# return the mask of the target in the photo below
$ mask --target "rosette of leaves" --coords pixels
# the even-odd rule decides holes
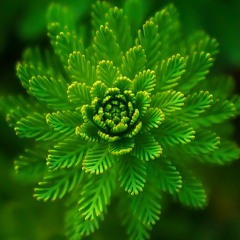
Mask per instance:
[[[109,6],[106,2],[97,2],[92,9],[92,27],[91,32],[81,27],[68,9],[55,4],[50,7],[48,14],[48,34],[54,51],[27,50],[21,63],[17,64],[17,74],[29,96],[14,96],[6,98],[1,102],[2,110],[7,116],[7,121],[19,137],[35,139],[31,146],[14,162],[18,173],[40,181],[33,195],[39,200],[54,200],[65,197],[67,203],[66,230],[69,239],[79,239],[92,233],[96,230],[106,214],[112,199],[116,198],[121,208],[119,211],[129,239],[138,240],[147,239],[152,226],[159,220],[161,209],[161,199],[167,192],[184,205],[192,207],[201,208],[206,205],[206,193],[192,166],[197,162],[220,165],[231,162],[239,157],[239,150],[229,136],[231,125],[228,120],[239,114],[239,97],[233,94],[233,80],[227,77],[206,77],[218,51],[216,40],[201,32],[194,33],[190,38],[184,38],[181,34],[177,10],[170,4],[145,22],[136,33],[131,30],[139,28],[139,24],[132,16],[139,6],[132,7],[132,1],[126,1],[123,9]],[[92,35],[92,40],[88,41],[88,35]]]

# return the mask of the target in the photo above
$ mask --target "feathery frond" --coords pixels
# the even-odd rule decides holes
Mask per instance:
[[[85,170],[85,172],[93,174],[97,174],[97,175],[102,173],[109,168],[111,168],[114,163],[116,160],[114,156],[109,152],[107,144],[103,143],[103,144],[100,143],[89,149],[83,161],[83,170]]]
[[[49,150],[49,154],[47,158],[47,166],[48,166],[50,170],[56,170],[66,168],[74,167],[80,164],[83,160],[90,145],[86,145],[84,141],[80,139],[75,137],[75,138],[66,139],[61,142],[60,142],[54,146],[54,148]]]
[[[80,182],[82,177],[83,177],[81,170],[75,171],[75,169],[70,169],[68,170],[54,171],[50,171],[43,179],[43,181],[39,182],[39,186],[34,189],[34,195],[38,200],[42,200],[47,201],[51,199],[53,201],[59,198],[63,198],[66,194],[74,189],[76,185]]]
[[[135,46],[127,51],[125,56],[123,56],[121,69],[125,76],[131,79],[133,79],[137,73],[138,74],[141,71],[145,70],[145,65],[147,61],[146,57],[145,52],[141,45],[137,45],[139,46]]]
[[[195,135],[195,133],[194,129],[187,124],[183,122],[171,120],[165,120],[154,132],[153,134],[157,141],[162,145],[167,145],[172,146],[176,144],[185,144],[190,142],[194,139]]]
[[[202,208],[206,206],[207,202],[206,195],[205,191],[200,181],[195,177],[188,174],[188,176],[183,176],[182,183],[182,187],[180,191],[175,194],[177,198],[182,204],[186,206],[198,208]]]
[[[155,107],[160,108],[163,112],[165,115],[169,115],[173,112],[182,109],[186,99],[182,93],[180,92],[174,91],[170,91],[169,89],[169,91],[158,93],[154,96],[152,98],[152,106]]]
[[[161,190],[173,194],[180,191],[182,187],[182,178],[179,172],[176,168],[169,160],[165,159],[161,159],[160,163],[155,163],[154,167],[156,167],[160,169],[159,173],[158,174],[158,184]]]
[[[146,180],[146,168],[143,162],[139,159],[133,156],[126,157],[124,157],[120,158],[119,165],[119,181],[121,185],[124,189],[126,191],[132,195],[136,195],[143,191]]]
[[[68,65],[67,69],[70,76],[73,81],[78,81],[76,82],[84,83],[88,85],[92,85],[92,83],[94,83],[96,79],[96,70],[94,66],[93,67],[91,63],[86,57],[86,56],[79,51],[73,51],[73,52],[69,54],[68,61]]]
[[[142,160],[145,161],[153,160],[157,158],[161,155],[162,151],[162,148],[154,138],[152,135],[148,134],[142,134],[144,135],[139,135],[135,140],[136,145],[135,146],[133,149],[132,154],[137,157],[137,158]]]
[[[107,206],[110,202],[111,195],[113,190],[115,186],[115,172],[113,171],[109,171],[105,173],[107,174],[95,175],[90,175],[87,183],[83,188],[81,192],[81,197],[79,201],[79,209],[80,213],[85,220],[94,220],[101,216],[106,210]]]
[[[133,198],[131,198],[131,209],[133,213],[136,217],[138,219],[144,224],[150,225],[154,225],[160,218],[161,208],[161,194],[160,189],[156,188],[154,184],[150,183],[150,181],[145,184],[144,191],[138,195]]]
[[[66,90],[67,90],[67,83],[62,79],[58,79],[48,78],[45,76],[39,76],[35,77],[32,77],[29,81],[29,90],[30,94],[37,98],[39,101],[44,103],[51,108],[55,110],[64,110],[69,109],[69,107]]]
[[[162,61],[156,68],[156,73],[157,85],[156,90],[161,91],[165,91],[170,89],[174,89],[179,83],[178,83],[182,76],[186,71],[185,69],[186,67],[186,62],[184,58],[179,54],[175,55],[172,56],[172,57]]]

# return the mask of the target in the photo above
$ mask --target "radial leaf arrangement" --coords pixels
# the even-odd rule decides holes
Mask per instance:
[[[35,139],[25,152],[15,161],[15,168],[19,174],[31,175],[40,181],[33,195],[39,200],[55,200],[63,197],[67,204],[66,217],[66,233],[69,239],[81,239],[98,229],[107,212],[113,198],[117,199],[121,208],[120,216],[130,240],[143,240],[150,237],[150,231],[159,219],[161,211],[161,199],[168,194],[186,206],[200,208],[206,206],[206,193],[193,167],[197,162],[222,165],[238,159],[240,151],[227,131],[231,126],[229,121],[240,113],[240,98],[233,93],[233,79],[223,76],[207,76],[217,53],[218,42],[202,32],[193,33],[190,37],[183,38],[177,11],[173,5],[168,5],[146,21],[137,32],[132,32],[136,27],[130,14],[134,14],[127,3],[122,10],[105,2],[96,2],[92,8],[92,28],[88,35],[67,8],[54,4],[48,10],[48,34],[52,46],[50,50],[28,49],[25,53],[23,59],[17,66],[17,75],[30,97],[20,96],[5,97],[1,101],[1,110],[7,117],[7,121],[19,137]]]

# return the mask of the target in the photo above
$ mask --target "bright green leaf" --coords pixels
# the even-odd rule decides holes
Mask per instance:
[[[143,135],[138,135],[135,140],[135,146],[133,149],[132,154],[137,157],[137,158],[142,160],[145,161],[153,160],[159,157],[162,153],[162,149],[161,147],[152,135],[148,134],[141,134]]]
[[[62,110],[69,109],[69,104],[67,96],[67,83],[62,79],[58,79],[48,78],[45,76],[39,76],[35,77],[32,77],[30,81],[29,80],[30,85],[29,92],[41,102],[45,103],[46,104],[51,108],[55,110]]]
[[[205,52],[195,52],[186,58],[186,72],[182,77],[181,81],[181,85],[179,85],[179,90],[184,93],[188,92],[195,86],[200,82],[205,79],[206,76],[209,72],[210,67],[213,65],[213,60],[210,54]]]
[[[157,173],[158,183],[161,189],[170,193],[171,194],[178,192],[181,189],[182,185],[182,178],[179,172],[173,164],[168,160],[164,159],[160,159],[159,162],[156,161],[154,166],[160,170]]]
[[[147,132],[151,129],[154,128],[158,128],[161,123],[164,119],[164,115],[162,111],[160,109],[156,108],[148,108],[148,109],[143,117],[140,119],[142,123],[142,127],[141,130],[145,132]]]
[[[209,131],[197,131],[195,135],[195,138],[188,144],[180,146],[180,148],[183,152],[187,152],[191,154],[192,155],[201,155],[212,152],[215,152],[216,149],[218,149],[220,142],[220,137],[217,136],[217,134]]]
[[[181,110],[183,106],[185,101],[185,97],[184,96],[181,92],[173,91],[169,90],[169,91],[158,93],[154,96],[152,98],[152,104],[150,104],[154,107],[156,107],[162,110],[165,115],[169,115],[173,112],[179,110]]]
[[[47,124],[53,128],[56,131],[63,134],[72,134],[75,132],[75,128],[79,125],[82,124],[83,121],[81,112],[77,111],[57,111],[59,112],[48,113],[46,116],[46,120]]]
[[[85,55],[81,54],[82,53],[78,51],[74,51],[69,55],[68,62],[68,72],[72,80],[75,81],[87,84],[88,86],[95,82],[96,78],[96,71],[95,67],[91,65],[91,63],[88,59],[87,60]]]
[[[124,155],[132,151],[132,150],[134,146],[134,139],[132,138],[123,138],[116,141],[112,142],[109,143],[109,149],[110,153],[117,156]]]
[[[43,178],[43,181],[39,182],[39,187],[34,188],[34,197],[38,200],[42,200],[47,201],[51,199],[53,201],[57,199],[58,198],[63,198],[66,194],[74,189],[76,185],[80,182],[82,178],[82,174],[81,170],[71,169],[72,170],[51,171]]]
[[[164,91],[169,90],[174,88],[179,84],[179,80],[180,80],[182,76],[186,71],[185,69],[186,65],[185,59],[179,54],[175,55],[174,55],[166,60],[162,60],[161,64],[158,65],[155,72],[156,72],[157,85],[156,90],[160,91]]]
[[[148,93],[144,91],[145,92],[138,92],[136,95],[136,107],[139,111],[140,112],[140,116],[144,116],[145,113],[146,115],[147,110],[150,106],[151,99],[149,94]]]
[[[151,93],[154,89],[156,85],[156,76],[154,72],[155,71],[146,70],[148,71],[143,70],[145,71],[141,72],[137,75],[135,77],[132,83],[132,89],[135,94],[140,91],[145,91],[149,93]]]
[[[86,184],[84,185],[81,193],[81,197],[79,201],[79,209],[80,213],[85,220],[94,220],[101,216],[104,212],[106,212],[107,205],[109,205],[113,189],[115,188],[115,172],[113,171],[107,171],[103,174],[97,175],[90,175],[88,180]]]
[[[97,67],[97,80],[98,80],[104,83],[109,87],[111,87],[113,83],[120,74],[118,70],[113,64],[113,62],[109,61],[102,60],[104,61],[100,61]]]
[[[213,101],[213,97],[208,91],[204,92],[205,91],[200,91],[199,93],[195,93],[186,97],[186,101],[184,103],[184,107],[176,113],[176,116],[177,118],[182,120],[183,121],[189,120],[193,118],[197,118],[200,114],[204,113],[206,110],[210,108]]]
[[[124,51],[124,52],[129,49],[132,43],[132,39],[131,35],[130,28],[127,16],[125,15],[124,14],[123,10],[116,7],[112,8],[111,8],[109,12],[104,16],[106,16],[106,20],[108,23],[109,28],[112,29],[116,37],[118,43],[122,51]]]
[[[95,51],[96,57],[99,61],[103,60],[107,60],[111,61],[117,66],[119,65],[122,57],[122,53],[118,44],[116,40],[116,37],[113,32],[109,27],[101,25],[99,30],[96,32],[96,36],[94,38],[94,44],[93,46]]]
[[[191,127],[186,123],[173,120],[166,120],[161,124],[160,124],[159,128],[155,129],[156,130],[152,133],[153,135],[159,143],[160,144],[165,146],[167,145],[172,146],[176,144],[185,144],[190,142],[194,139],[195,135],[195,132],[192,127]]]
[[[205,163],[215,164],[220,165],[228,164],[234,161],[234,160],[238,160],[240,156],[240,148],[233,142],[226,141],[222,141],[218,148],[212,152],[208,153],[210,154],[199,155],[201,156],[196,156],[199,161]]]
[[[234,117],[236,113],[236,109],[234,103],[228,100],[222,101],[219,99],[215,100],[214,100],[210,108],[208,108],[206,112],[205,112],[198,118],[193,119],[192,123],[195,125],[200,126],[212,126],[210,125],[221,123],[225,121]]]
[[[94,29],[97,30],[101,27],[100,26],[105,24],[106,22],[106,13],[108,13],[110,9],[110,7],[107,2],[103,1],[97,1],[95,2],[97,3],[93,4],[91,13],[92,19],[92,24]]]
[[[140,44],[143,48],[145,50],[146,58],[147,58],[146,67],[148,69],[154,69],[157,63],[159,62],[161,54],[161,46],[160,37],[158,31],[158,25],[154,24],[155,23],[151,21],[147,21],[143,26],[142,30],[140,30],[138,31],[138,35],[137,44]]]
[[[36,145],[30,149],[26,149],[14,162],[16,174],[21,177],[21,180],[26,181],[39,181],[43,176],[47,169],[45,162],[45,159],[47,155],[47,150],[45,149],[41,146]]]
[[[139,73],[141,71],[145,70],[145,65],[147,61],[146,57],[145,52],[141,45],[137,45],[139,46],[135,46],[127,51],[125,56],[123,57],[121,69],[125,76],[131,79],[134,79],[135,75]]]
[[[111,168],[114,163],[117,159],[117,157],[109,153],[108,146],[108,144],[106,143],[97,143],[99,144],[94,144],[96,145],[89,149],[83,161],[82,167],[83,165],[83,170],[85,170],[85,172],[93,174],[101,174],[109,168]]]
[[[121,76],[119,77],[114,81],[113,86],[119,88],[123,93],[126,90],[130,90],[130,89],[132,85],[132,81],[128,78],[124,76]]]
[[[59,133],[55,132],[54,131],[54,130],[50,128],[46,122],[46,116],[35,112],[36,113],[32,114],[20,119],[17,123],[15,128],[16,134],[20,137],[30,138],[34,138],[38,141],[43,140],[51,140],[55,138],[59,137]]]
[[[77,108],[81,107],[81,106],[86,104],[90,104],[92,99],[91,100],[91,96],[90,92],[91,88],[89,87],[84,83],[74,82],[69,86],[67,91],[68,97],[71,103],[73,103],[76,107]]]
[[[47,158],[47,166],[48,166],[50,170],[59,170],[59,168],[67,168],[74,167],[80,164],[85,156],[87,151],[90,146],[89,144],[79,138],[74,137],[72,138],[66,139],[61,142],[60,142],[51,149],[49,150],[49,154]]]
[[[121,187],[123,187],[125,191],[126,191],[132,195],[136,195],[143,191],[146,180],[146,167],[144,162],[137,158],[133,156],[124,156],[119,159],[119,180]]]

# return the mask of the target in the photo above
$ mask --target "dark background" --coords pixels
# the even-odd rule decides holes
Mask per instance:
[[[240,239],[240,195],[239,176],[240,162],[236,161],[230,165],[222,167],[212,166],[203,167],[202,171],[209,194],[209,205],[203,210],[197,211],[183,207],[169,198],[162,211],[161,221],[154,228],[151,239],[162,240],[179,240],[183,239],[202,240],[211,240]],[[14,174],[13,160],[23,149],[23,144],[8,127],[3,118],[0,118],[0,137],[0,240],[59,240],[64,239],[63,220],[64,210],[61,200],[57,203],[47,203],[37,202],[33,197],[33,187],[31,183],[27,184]],[[15,74],[15,66],[17,61],[21,60],[22,53],[26,47],[39,45],[46,48],[49,44],[46,35],[46,27],[45,14],[50,1],[13,0],[9,1],[3,0],[0,4],[0,95],[25,93]],[[240,0],[197,0],[193,1],[181,0],[172,1],[179,11],[184,33],[188,34],[195,30],[204,30],[220,42],[220,53],[212,71],[230,75],[236,80],[236,92],[240,93]],[[54,2],[68,3],[79,15],[82,22],[89,22],[89,10],[92,1],[82,0],[75,1],[59,0]],[[111,225],[103,226],[104,236],[99,230],[96,234],[94,240],[125,239]],[[146,12],[146,17],[150,16],[158,9],[170,2],[165,0],[157,1],[143,1]],[[239,118],[232,122],[236,127],[235,138],[240,144],[239,129]],[[125,1],[112,1],[120,6]],[[108,222],[112,223],[110,215]]]

